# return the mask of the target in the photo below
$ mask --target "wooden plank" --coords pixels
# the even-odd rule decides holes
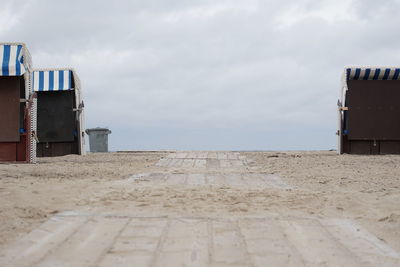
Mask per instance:
[[[216,264],[225,265],[246,266],[251,266],[250,258],[247,252],[246,244],[236,224],[229,222],[225,222],[214,221],[212,224],[212,262]]]
[[[294,219],[292,220],[280,221],[280,225],[288,239],[298,251],[304,260],[306,265],[315,266],[330,266],[334,267],[341,266],[363,266],[365,265],[331,235],[329,233],[317,220],[303,219]]]
[[[1,252],[0,261],[0,266],[31,266],[43,258],[63,242],[89,219],[88,217],[59,217],[55,216],[50,219],[21,239],[9,247],[4,251]]]
[[[212,184],[219,185],[226,184],[226,177],[222,174],[208,174],[207,173],[206,178],[208,184]]]
[[[230,160],[238,160],[238,154],[236,153],[228,153],[227,155],[227,159]]]
[[[118,253],[107,253],[98,265],[100,267],[111,267],[109,266],[118,267],[124,267],[141,266],[145,267],[146,266],[151,266],[151,265],[153,258],[153,254],[145,251],[132,251],[134,252]]]
[[[208,152],[206,151],[200,151],[202,152],[198,152],[198,159],[206,159],[208,154]]]
[[[168,163],[168,167],[180,167],[182,165],[183,161],[184,160],[177,158],[173,158],[175,159],[170,159],[170,162]]]
[[[163,243],[158,254],[155,262],[155,266],[207,266],[209,261],[208,248],[208,242],[207,221],[199,219],[179,219],[177,220],[172,220],[164,242]]]
[[[217,158],[220,160],[227,160],[228,158],[227,153],[223,152],[218,152],[217,154]]]
[[[119,237],[127,237],[136,238],[140,237],[155,238],[159,238],[162,234],[163,230],[167,224],[167,219],[163,218],[133,218],[121,233]]]
[[[225,174],[227,184],[237,186],[244,185],[246,184],[244,180],[242,178],[242,174],[234,173],[229,173]]]
[[[244,165],[243,160],[230,160],[230,162],[231,166],[236,167],[243,167]]]
[[[190,185],[204,185],[206,181],[205,179],[205,175],[203,174],[188,174],[187,177],[186,183]]]
[[[292,188],[291,186],[287,184],[284,180],[282,180],[279,176],[271,174],[261,174],[260,176],[263,181],[264,181],[264,185],[268,187],[283,189],[288,189]]]
[[[154,260],[154,256],[158,247],[162,233],[166,226],[167,220],[157,218],[153,219],[141,219],[133,218],[121,233],[108,253],[104,257],[99,264],[99,266],[151,266],[151,264]]]
[[[267,266],[289,266],[298,267],[305,266],[301,257],[295,248],[290,244],[277,221],[272,219],[244,219],[239,221],[239,226],[247,244],[247,249],[254,265],[262,267]]]
[[[198,152],[194,151],[189,151],[191,152],[188,152],[185,158],[190,159],[195,159],[199,156],[197,156]]]
[[[264,175],[263,174],[255,173],[244,173],[242,177],[244,181],[247,185],[256,186],[264,186],[265,184],[265,183],[264,179],[260,178]]]
[[[166,183],[171,184],[184,184],[186,182],[187,174],[170,174],[167,176]]]
[[[123,218],[96,217],[91,219],[76,232],[67,240],[59,246],[53,252],[46,256],[43,260],[39,262],[39,266],[91,266],[97,264],[111,247],[123,228],[127,225],[129,219]]]
[[[217,152],[211,151],[213,152],[208,152],[207,155],[207,159],[218,159],[218,157]]]
[[[159,182],[163,182],[167,179],[166,178],[167,175],[163,173],[141,173],[130,176],[128,179],[124,180],[119,180],[115,181],[115,184],[125,184],[129,183],[133,181],[144,181]]]
[[[149,180],[153,182],[164,182],[166,180],[166,176],[168,176],[164,173],[153,173],[149,175]]]
[[[206,164],[207,169],[219,169],[220,167],[220,161],[217,159],[207,159]]]
[[[196,159],[195,162],[194,166],[197,168],[206,169],[207,160],[205,159]]]
[[[182,167],[187,168],[193,167],[195,162],[195,160],[193,159],[184,159],[182,165]]]
[[[170,159],[164,158],[160,159],[156,164],[156,166],[163,167],[169,166],[168,165],[170,161]]]
[[[171,159],[176,158],[177,153],[169,153],[166,158],[167,158]]]
[[[321,219],[320,221],[332,235],[351,251],[354,255],[361,259],[364,264],[368,264],[371,266],[400,266],[400,254],[385,243],[370,233],[364,228],[352,221],[343,219]]]
[[[231,162],[232,161],[228,160],[224,159],[225,160],[220,160],[220,164],[221,168],[228,168],[232,167]]]
[[[177,158],[181,159],[186,158],[188,153],[184,152],[177,152],[176,155],[175,159],[176,158]]]

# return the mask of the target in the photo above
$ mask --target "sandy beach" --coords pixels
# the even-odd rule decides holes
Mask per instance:
[[[386,266],[396,266],[400,249],[400,155],[374,156],[338,155],[332,151],[294,152],[196,152],[185,151],[176,153],[168,152],[104,153],[81,156],[72,155],[54,158],[41,158],[37,164],[0,164],[0,242],[1,250],[5,251],[29,233],[54,216],[69,211],[77,213],[103,214],[108,213],[137,217],[178,218],[206,218],[220,219],[271,218],[279,220],[290,218],[300,218],[324,221],[332,219],[344,221],[349,220],[359,226],[394,253],[390,259],[378,259]],[[249,260],[233,266],[261,266],[249,251],[248,256]],[[330,261],[326,259],[313,265],[330,266]],[[307,263],[307,255],[303,254],[303,262]],[[240,221],[245,229],[249,224]]]

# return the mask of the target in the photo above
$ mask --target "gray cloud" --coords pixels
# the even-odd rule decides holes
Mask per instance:
[[[283,1],[210,1],[70,1],[66,2],[44,0],[22,1],[5,1],[5,7],[0,13],[0,24],[6,26],[0,30],[0,38],[5,41],[23,41],[27,43],[37,67],[70,65],[76,68],[82,80],[87,109],[87,127],[108,126],[114,131],[111,137],[112,149],[152,149],[156,148],[227,149],[327,149],[335,146],[336,114],[336,100],[339,94],[341,72],[345,65],[397,65],[400,60],[399,37],[396,30],[400,20],[396,12],[400,6],[399,0],[381,2],[360,0],[349,1],[317,0]]]

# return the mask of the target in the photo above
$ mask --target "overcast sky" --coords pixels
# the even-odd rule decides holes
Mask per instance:
[[[337,126],[336,102],[339,96],[341,74],[345,65],[371,65],[398,66],[400,61],[400,0],[286,0],[173,0],[63,1],[45,0],[19,1],[0,0],[0,41],[25,42],[32,55],[34,67],[55,67],[72,66],[77,70],[83,85],[87,128],[100,126],[111,128],[110,150],[145,149],[200,149],[257,150],[328,149],[337,147],[335,133]]]

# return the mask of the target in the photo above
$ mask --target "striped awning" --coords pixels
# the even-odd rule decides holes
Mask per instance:
[[[347,80],[400,80],[400,68],[347,68],[346,71]]]
[[[0,76],[19,76],[23,75],[26,71],[23,63],[23,45],[19,44],[0,44],[0,62],[1,66],[0,71]]]
[[[72,70],[40,70],[38,71],[33,71],[33,91],[53,91],[72,90],[72,76]]]

